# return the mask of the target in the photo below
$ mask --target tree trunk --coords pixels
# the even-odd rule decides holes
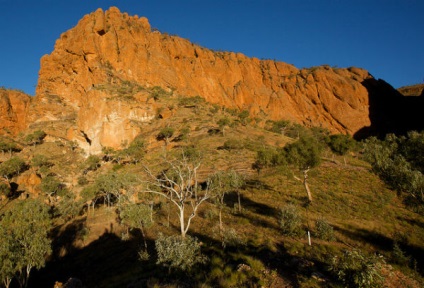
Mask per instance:
[[[142,224],[141,223],[140,228],[142,234],[144,245],[144,251],[147,252],[147,243],[145,234],[144,229],[144,225]]]
[[[181,236],[184,240],[186,233],[185,229],[184,214],[184,206],[183,206],[179,208],[180,210],[180,224]]]
[[[308,199],[309,202],[312,203],[312,197],[310,189],[307,182],[308,175],[307,174],[309,170],[309,168],[308,168],[304,170],[303,169],[304,179],[303,183],[305,188],[305,189],[307,193]]]

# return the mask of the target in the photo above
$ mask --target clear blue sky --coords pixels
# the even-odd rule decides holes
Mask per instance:
[[[152,26],[170,34],[176,34],[202,46],[219,50],[239,52],[251,57],[273,59],[292,64],[299,68],[326,64],[339,67],[357,66],[367,69],[374,77],[383,79],[396,88],[402,86],[424,82],[424,0],[418,0],[159,0],[26,0],[0,0],[0,86],[21,89],[33,96],[37,82],[40,57],[53,51],[55,41],[61,33],[75,26],[80,18],[100,7],[104,9],[114,6],[131,15],[146,16]]]

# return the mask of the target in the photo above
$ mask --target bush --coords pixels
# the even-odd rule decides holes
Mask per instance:
[[[161,129],[157,136],[157,140],[165,140],[167,143],[170,137],[171,138],[173,135],[175,131],[175,129],[171,127],[166,127]]]
[[[93,171],[97,170],[100,166],[100,160],[101,160],[99,156],[95,155],[90,155],[85,161],[85,166],[87,171]]]
[[[244,143],[239,139],[229,139],[225,141],[222,147],[223,149],[228,150],[236,150],[243,149],[244,145]]]
[[[26,168],[26,164],[25,161],[18,157],[13,157],[8,160],[0,164],[0,176],[9,179],[14,176],[19,174],[20,173]]]
[[[167,265],[171,269],[179,269],[183,271],[190,271],[194,265],[200,264],[204,264],[207,260],[206,256],[202,255],[200,249],[201,245],[196,238],[188,236],[181,238],[181,236],[165,236],[161,233],[155,242],[156,251],[158,255],[157,264],[163,264]]]
[[[406,204],[412,207],[424,206],[424,177],[423,173],[424,169],[420,163],[424,163],[423,156],[424,152],[424,132],[420,133],[409,133],[407,137],[399,137],[390,134],[386,136],[384,142],[374,137],[370,137],[364,144],[364,154],[365,158],[371,165],[373,170],[385,183],[398,192],[405,195]]]
[[[0,183],[0,195],[3,195],[7,197],[10,197],[11,191],[10,185],[9,185],[5,183]]]
[[[354,147],[355,142],[351,136],[347,135],[339,134],[335,134],[337,135],[333,135],[329,136],[327,144],[333,152],[339,155],[344,155],[350,150]]]
[[[404,252],[402,250],[397,242],[395,242],[392,250],[390,259],[391,261],[392,262],[396,264],[406,266],[410,263],[411,259],[410,257],[406,256]]]
[[[316,237],[322,240],[328,241],[332,241],[335,240],[334,231],[332,226],[324,219],[319,219],[315,222],[316,236]]]
[[[38,154],[31,159],[31,165],[34,167],[48,167],[52,166],[51,162],[50,164],[46,156]]]
[[[334,256],[329,269],[334,272],[338,278],[340,280],[348,287],[368,287],[373,288],[382,286],[384,281],[384,277],[382,274],[382,267],[385,262],[382,257],[374,256],[367,256],[358,250],[346,250],[341,257]]]
[[[64,184],[63,184],[57,179],[53,176],[48,176],[44,178],[43,178],[40,185],[40,190],[44,193],[49,196],[56,195],[62,196],[66,194],[66,188]]]
[[[321,161],[321,153],[323,148],[322,144],[317,141],[314,137],[307,136],[301,137],[298,141],[289,144],[284,147],[286,158],[288,163],[298,166],[300,169],[311,168],[319,165]]]
[[[290,204],[281,208],[279,218],[279,225],[283,234],[283,235],[290,236],[299,236],[302,232],[302,219],[298,210],[294,205]]]
[[[45,138],[47,134],[43,131],[42,130],[38,130],[30,134],[25,137],[25,140],[28,144],[33,145],[40,144],[44,138]]]
[[[78,185],[83,186],[89,183],[88,179],[84,176],[80,176],[78,179]]]

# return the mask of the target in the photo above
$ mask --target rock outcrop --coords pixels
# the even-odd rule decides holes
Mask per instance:
[[[138,132],[127,122],[132,119],[124,115],[133,115],[138,120],[149,119],[152,115],[148,106],[135,111],[132,104],[118,106],[107,102],[108,95],[97,89],[101,85],[112,84],[116,79],[138,83],[146,87],[160,86],[182,95],[193,96],[200,95],[210,102],[242,110],[247,110],[253,115],[260,115],[274,120],[285,119],[308,125],[324,126],[334,132],[353,134],[364,126],[369,126],[367,89],[361,84],[365,79],[372,78],[367,71],[358,68],[340,69],[326,66],[300,70],[293,66],[285,63],[246,57],[239,53],[216,52],[191,43],[187,40],[152,30],[146,18],[140,18],[122,13],[116,8],[111,8],[105,12],[100,9],[93,13],[82,18],[76,27],[62,34],[51,54],[42,56],[35,105],[51,102],[50,98],[54,97],[71,109],[65,113],[64,109],[56,109],[49,115],[49,119],[67,117],[74,112],[77,125],[74,131],[83,131],[88,139],[99,139],[98,147],[104,145],[117,146],[117,142],[128,140]],[[44,117],[36,117],[35,121],[41,121]]]
[[[335,133],[354,134],[371,126],[370,95],[369,86],[363,84],[375,80],[377,84],[372,93],[379,93],[378,81],[365,70],[357,68],[340,69],[327,66],[299,69],[286,63],[245,57],[242,53],[216,52],[191,43],[185,39],[151,29],[148,19],[123,13],[113,7],[106,11],[100,9],[82,18],[76,26],[60,36],[52,53],[42,57],[36,96],[30,107],[26,122],[32,125],[55,123],[60,126],[60,136],[76,141],[89,153],[99,152],[104,145],[118,148],[122,143],[131,141],[140,131],[140,124],[155,118],[155,105],[147,101],[142,91],[136,91],[125,101],[119,99],[119,94],[104,88],[132,83],[145,87],[159,86],[166,90],[185,96],[201,96],[209,102],[241,110],[246,110],[254,117],[276,120],[284,119],[310,126],[321,126]]]
[[[8,134],[12,136],[16,135],[21,131],[26,128],[27,122],[27,110],[31,100],[30,96],[24,93],[19,91],[13,90],[0,89],[0,128],[1,134]]]

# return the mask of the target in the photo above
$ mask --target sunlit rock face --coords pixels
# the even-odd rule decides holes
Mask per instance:
[[[299,69],[286,63],[247,57],[240,53],[216,52],[191,43],[187,40],[151,29],[148,19],[123,13],[113,7],[106,11],[100,9],[83,17],[75,27],[64,33],[56,42],[53,53],[42,57],[36,94],[27,118],[28,123],[69,120],[74,123],[68,125],[63,133],[68,139],[77,141],[88,153],[96,153],[106,146],[117,148],[124,142],[131,141],[140,131],[140,126],[133,123],[150,121],[154,116],[154,104],[144,101],[145,94],[128,101],[124,101],[103,87],[110,85],[120,85],[126,81],[145,87],[159,86],[185,96],[201,96],[210,102],[233,108],[249,111],[251,116],[275,120],[283,119],[309,126],[318,126],[326,128],[335,133],[353,134],[364,127],[370,126],[369,107],[369,92],[362,82],[373,78],[367,71],[357,68],[342,69],[323,66],[306,69]]]

